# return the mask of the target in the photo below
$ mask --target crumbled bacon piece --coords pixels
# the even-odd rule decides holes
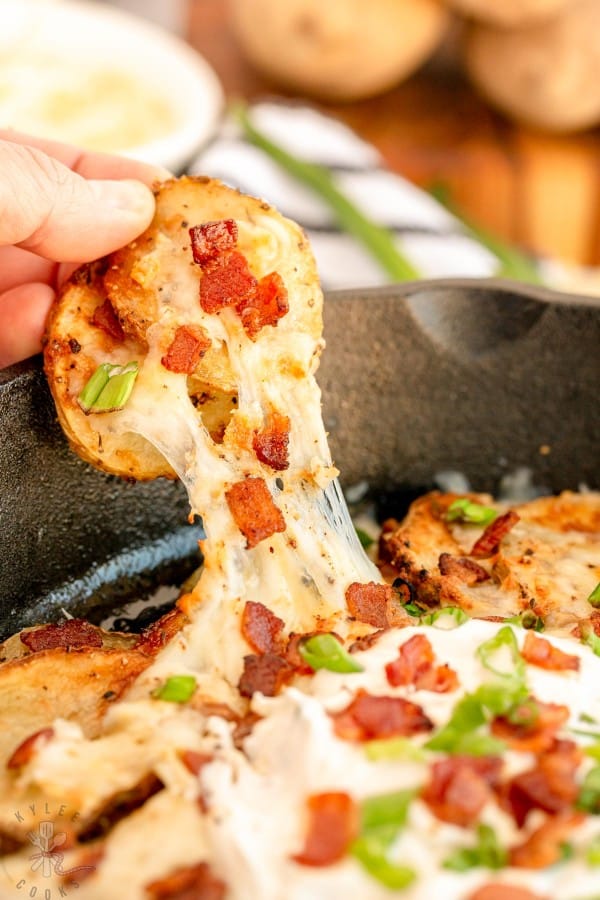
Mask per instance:
[[[556,647],[549,641],[528,631],[524,641],[521,653],[526,662],[544,669],[557,670],[570,670],[579,671],[580,661],[576,655],[568,654]]]
[[[380,629],[407,624],[407,616],[399,600],[398,594],[391,585],[372,582],[365,584],[356,582],[349,585],[345,593],[346,604],[352,616],[359,621],[369,624]]]
[[[258,460],[276,471],[283,471],[289,467],[288,452],[290,421],[288,417],[274,411],[270,416],[265,428],[255,433],[253,437],[253,448]]]
[[[140,779],[138,783],[129,788],[117,791],[113,796],[107,798],[101,807],[96,809],[91,818],[84,823],[78,834],[78,842],[87,843],[105,836],[121,821],[133,812],[141,807],[152,797],[164,788],[164,783],[151,771]]]
[[[84,620],[76,619],[69,619],[62,623],[46,625],[20,634],[20,641],[33,652],[54,648],[78,648],[82,647],[91,648],[98,648],[103,646],[102,638],[97,628]]]
[[[54,735],[54,729],[50,726],[37,731],[21,742],[11,755],[6,764],[7,769],[18,769],[30,762],[33,757],[43,745],[50,741]]]
[[[477,558],[486,558],[491,556],[497,552],[500,543],[503,539],[517,523],[520,517],[515,511],[510,510],[504,514],[497,517],[485,530],[481,536],[475,543],[471,551],[470,555]]]
[[[399,657],[386,665],[385,670],[387,679],[391,686],[412,685],[419,689],[443,693],[456,689],[458,685],[458,678],[455,672],[447,665],[435,666],[435,656],[430,641],[425,635],[416,634],[399,647]]]
[[[275,696],[281,689],[285,683],[291,679],[294,669],[283,657],[270,653],[266,653],[261,655],[255,654],[244,656],[244,668],[238,684],[241,695],[249,698],[256,692],[260,692],[267,696]]]
[[[166,353],[161,359],[161,363],[166,369],[175,373],[192,374],[195,370],[199,361],[211,346],[211,341],[204,329],[200,326],[194,325],[178,326],[173,339]]]
[[[491,795],[491,789],[497,785],[502,767],[502,760],[498,757],[476,757],[455,755],[434,763],[431,768],[431,780],[421,793],[421,797],[438,819],[464,827],[469,826],[477,820],[484,806]]]
[[[227,503],[237,526],[247,540],[247,548],[253,548],[261,541],[269,537],[276,532],[284,532],[286,527],[285,521],[281,512],[274,502],[270,492],[264,479],[256,477],[250,477],[233,485],[225,494]]]
[[[206,222],[201,225],[190,227],[189,232],[194,262],[201,266],[205,266],[213,261],[222,254],[233,249],[237,245],[238,235],[238,228],[235,220],[229,219]]]
[[[303,849],[293,857],[294,861],[303,865],[317,867],[331,865],[340,860],[346,853],[350,844],[358,834],[359,826],[359,809],[356,803],[346,792],[330,792],[310,795],[307,802],[309,822]]]
[[[213,758],[210,754],[202,753],[192,750],[187,749],[180,752],[179,757],[186,768],[192,775],[198,775],[202,768],[213,760]]]
[[[234,745],[237,749],[242,750],[245,738],[251,734],[256,723],[262,719],[262,716],[249,710],[243,717],[239,719],[232,733],[232,738]]]
[[[310,638],[323,633],[323,632],[314,631],[305,633],[290,633],[285,651],[285,658],[294,668],[298,674],[314,674],[314,669],[306,664],[299,651],[300,645]],[[337,635],[333,634],[334,637],[342,642]]]
[[[335,734],[341,739],[351,741],[365,741],[377,738],[385,738],[397,736],[410,736],[418,733],[430,731],[434,726],[420,706],[400,697],[374,696],[363,690],[359,690],[349,705],[338,713],[330,714],[333,721]]]
[[[245,605],[241,620],[241,628],[243,637],[257,653],[276,653],[282,649],[282,632],[285,625],[284,621],[277,616],[263,604],[258,602],[248,601]]]
[[[557,731],[565,724],[569,717],[569,711],[567,706],[543,703],[530,697],[521,707],[511,711],[511,719],[504,717],[497,717],[492,720],[490,728],[494,735],[506,741],[511,748],[523,752],[531,752],[538,753],[544,751],[552,745]],[[519,721],[519,715],[522,711],[522,721]]]
[[[153,881],[144,887],[149,900],[224,900],[226,893],[226,884],[214,875],[207,863],[202,862],[195,865],[179,869],[164,878]]]
[[[164,615],[142,631],[138,642],[135,649],[153,656],[175,637],[175,636],[184,626],[188,622],[188,618],[182,610],[176,606]]]
[[[109,299],[106,299],[103,303],[97,306],[92,317],[91,323],[102,330],[116,341],[123,342],[125,339],[125,334],[120,322]]]
[[[364,651],[369,649],[375,645],[387,630],[386,628],[358,637],[352,644],[349,649],[350,654],[360,651]]]
[[[490,883],[479,888],[468,897],[467,900],[549,900],[549,898],[535,894],[525,887],[504,883]]]
[[[200,284],[200,304],[205,313],[217,313],[227,307],[242,307],[253,298],[256,292],[257,281],[250,271],[246,258],[237,251],[231,251],[222,257],[218,257],[203,274]]]
[[[249,337],[254,340],[259,332],[267,325],[276,326],[280,318],[287,314],[289,307],[287,290],[280,275],[276,272],[272,272],[259,280],[256,286],[256,291],[241,302],[236,305],[244,328]]]
[[[566,809],[553,816],[548,817],[545,822],[531,833],[523,843],[509,850],[509,864],[512,866],[531,869],[540,869],[545,868],[559,861],[562,853],[562,847],[572,831],[584,821],[585,816],[581,813]]]
[[[469,586],[489,580],[491,576],[481,565],[466,557],[455,557],[448,553],[442,553],[439,558],[438,564],[441,574],[445,576],[455,577],[465,584]]]
[[[579,791],[576,774],[582,758],[580,750],[573,741],[556,741],[551,749],[541,755],[533,768],[514,776],[502,789],[501,802],[511,813],[519,828],[524,825],[530,812],[535,808],[551,814],[571,808],[575,802]]]

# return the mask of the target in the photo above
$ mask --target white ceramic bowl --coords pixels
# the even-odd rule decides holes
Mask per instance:
[[[223,92],[215,73],[201,56],[181,40],[145,21],[108,5],[71,0],[0,0],[0,125],[92,149],[122,154],[162,165],[178,173],[214,131],[223,106]]]

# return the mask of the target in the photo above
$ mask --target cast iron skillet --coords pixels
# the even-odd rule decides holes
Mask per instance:
[[[318,373],[333,453],[347,486],[366,479],[373,489],[402,502],[431,485],[434,472],[450,469],[462,470],[475,488],[493,492],[503,474],[520,466],[530,467],[535,483],[553,491],[585,485],[599,488],[598,451],[600,348],[600,301],[500,281],[447,280],[404,284],[384,289],[347,291],[328,294],[325,306],[325,334],[328,346]],[[7,636],[25,625],[57,619],[61,608],[99,622],[108,610],[163,583],[179,583],[198,563],[199,524],[187,525],[187,503],[181,486],[164,481],[130,484],[94,470],[69,451],[58,424],[39,358],[0,372],[0,636]]]

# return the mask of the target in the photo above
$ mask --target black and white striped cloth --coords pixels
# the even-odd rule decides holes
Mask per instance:
[[[326,166],[332,170],[341,190],[372,219],[394,231],[401,251],[424,277],[487,277],[494,274],[498,262],[489,252],[465,233],[460,223],[429,195],[386,168],[376,150],[343,124],[320,113],[311,107],[274,102],[260,102],[251,108],[252,123],[268,137],[299,158]],[[245,140],[238,125],[227,119],[216,137],[192,163],[189,172],[215,177],[250,194],[262,197],[285,215],[301,224],[307,233],[316,257],[323,288],[330,289],[381,286],[390,280],[370,254],[349,235],[340,231],[327,205],[307,187],[286,173],[262,151]]]

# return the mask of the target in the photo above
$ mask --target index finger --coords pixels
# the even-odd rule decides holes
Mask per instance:
[[[98,179],[133,179],[138,180],[151,187],[154,183],[171,178],[172,174],[164,168],[121,156],[89,151],[66,144],[33,136],[9,129],[0,129],[0,139],[24,146],[35,147],[67,166],[73,171],[85,178]]]

